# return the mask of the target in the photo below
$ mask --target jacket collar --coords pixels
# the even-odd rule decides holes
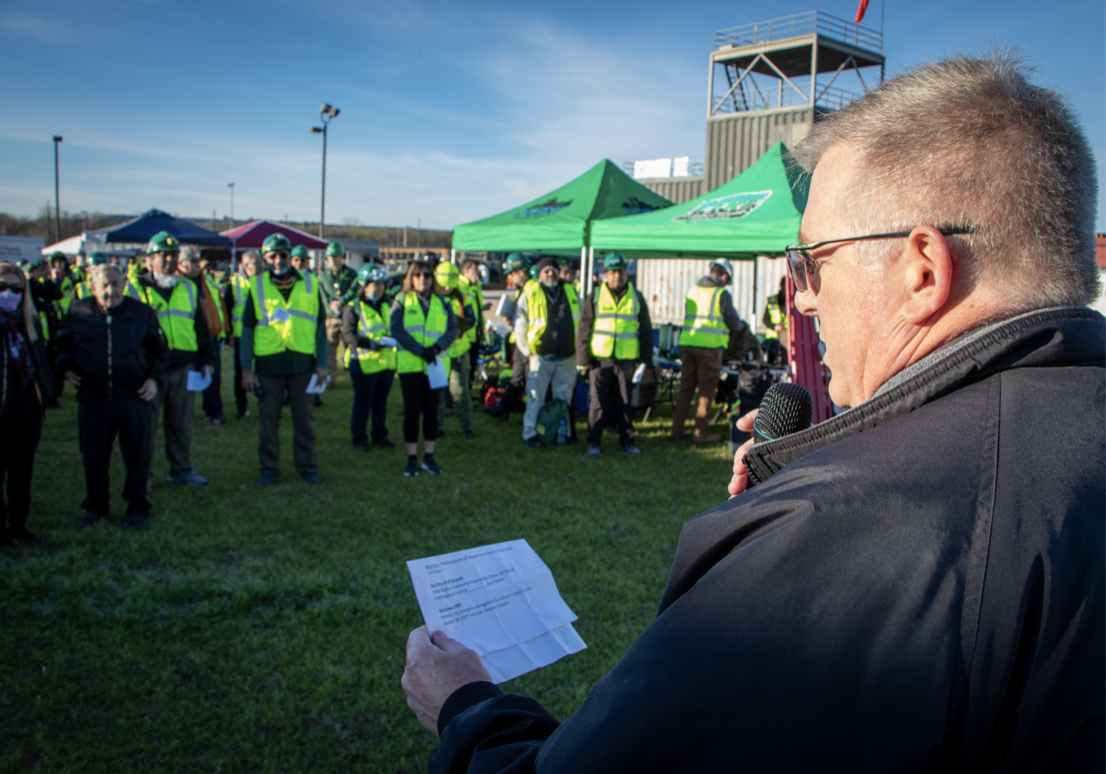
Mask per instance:
[[[751,485],[765,481],[784,467],[812,452],[867,429],[871,429],[917,408],[958,388],[1011,368],[1085,364],[1106,366],[1106,320],[1097,312],[1085,307],[1056,307],[1027,313],[977,329],[950,342],[893,377],[867,401],[808,429],[777,440],[754,445],[744,457]]]

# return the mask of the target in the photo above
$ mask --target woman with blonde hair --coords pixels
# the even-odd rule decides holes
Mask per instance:
[[[38,540],[26,527],[31,501],[31,484],[35,457],[45,417],[44,407],[54,399],[54,376],[45,351],[42,329],[29,289],[29,278],[12,263],[0,262],[0,381],[3,387],[0,391],[0,487],[6,482],[6,496],[0,491],[0,544]]]

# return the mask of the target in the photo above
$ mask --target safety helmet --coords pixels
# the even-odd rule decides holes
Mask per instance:
[[[504,263],[504,270],[508,273],[521,269],[527,268],[529,264],[528,259],[521,253],[516,252],[508,255]]]
[[[535,264],[529,267],[529,274],[532,279],[537,279],[539,274],[540,268],[538,264]]]
[[[448,289],[456,289],[459,284],[459,272],[455,264],[447,262],[443,262],[438,265],[435,270],[436,278],[439,284]]]
[[[326,250],[326,256],[331,257],[338,256],[343,258],[345,254],[345,250],[341,243],[335,241],[328,244]]]
[[[277,232],[270,235],[264,240],[261,253],[265,254],[282,251],[291,252],[292,248],[291,243],[283,233]]]
[[[617,252],[607,253],[603,263],[605,271],[625,270],[627,267],[627,262],[624,256]]]
[[[108,258],[105,253],[98,251],[92,251],[87,257],[88,265],[92,266],[103,265],[108,262]]]
[[[561,268],[568,267],[573,265],[572,261],[567,257],[557,257],[557,265]]]
[[[179,253],[180,249],[180,243],[178,239],[166,231],[161,231],[153,236],[148,245],[146,252],[148,255],[158,253]]]
[[[710,265],[712,268],[716,266],[723,270],[731,280],[735,277],[734,272],[731,262],[726,259],[717,259],[719,260],[712,261]]]
[[[309,250],[303,245],[296,245],[292,250],[290,255],[294,258],[310,258]]]
[[[370,282],[386,282],[388,278],[388,274],[387,270],[384,266],[377,264],[372,263],[363,265],[358,273],[358,278],[359,282],[366,284]]]
[[[55,251],[50,255],[49,259],[51,264],[60,259],[63,263],[67,263],[67,258],[65,254],[59,251]]]

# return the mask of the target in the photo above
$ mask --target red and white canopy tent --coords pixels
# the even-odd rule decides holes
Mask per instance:
[[[294,247],[302,245],[309,250],[325,250],[328,242],[289,226],[264,220],[256,220],[220,233],[231,240],[232,268],[237,269],[237,253],[249,250],[261,250],[264,240],[273,233],[283,233]]]

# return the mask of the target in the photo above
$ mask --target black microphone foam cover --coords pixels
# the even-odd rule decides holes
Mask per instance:
[[[765,394],[761,402],[759,412],[755,420],[753,436],[756,443],[773,440],[807,429],[812,424],[813,402],[808,391],[800,385],[788,382],[780,382],[771,386]]]

